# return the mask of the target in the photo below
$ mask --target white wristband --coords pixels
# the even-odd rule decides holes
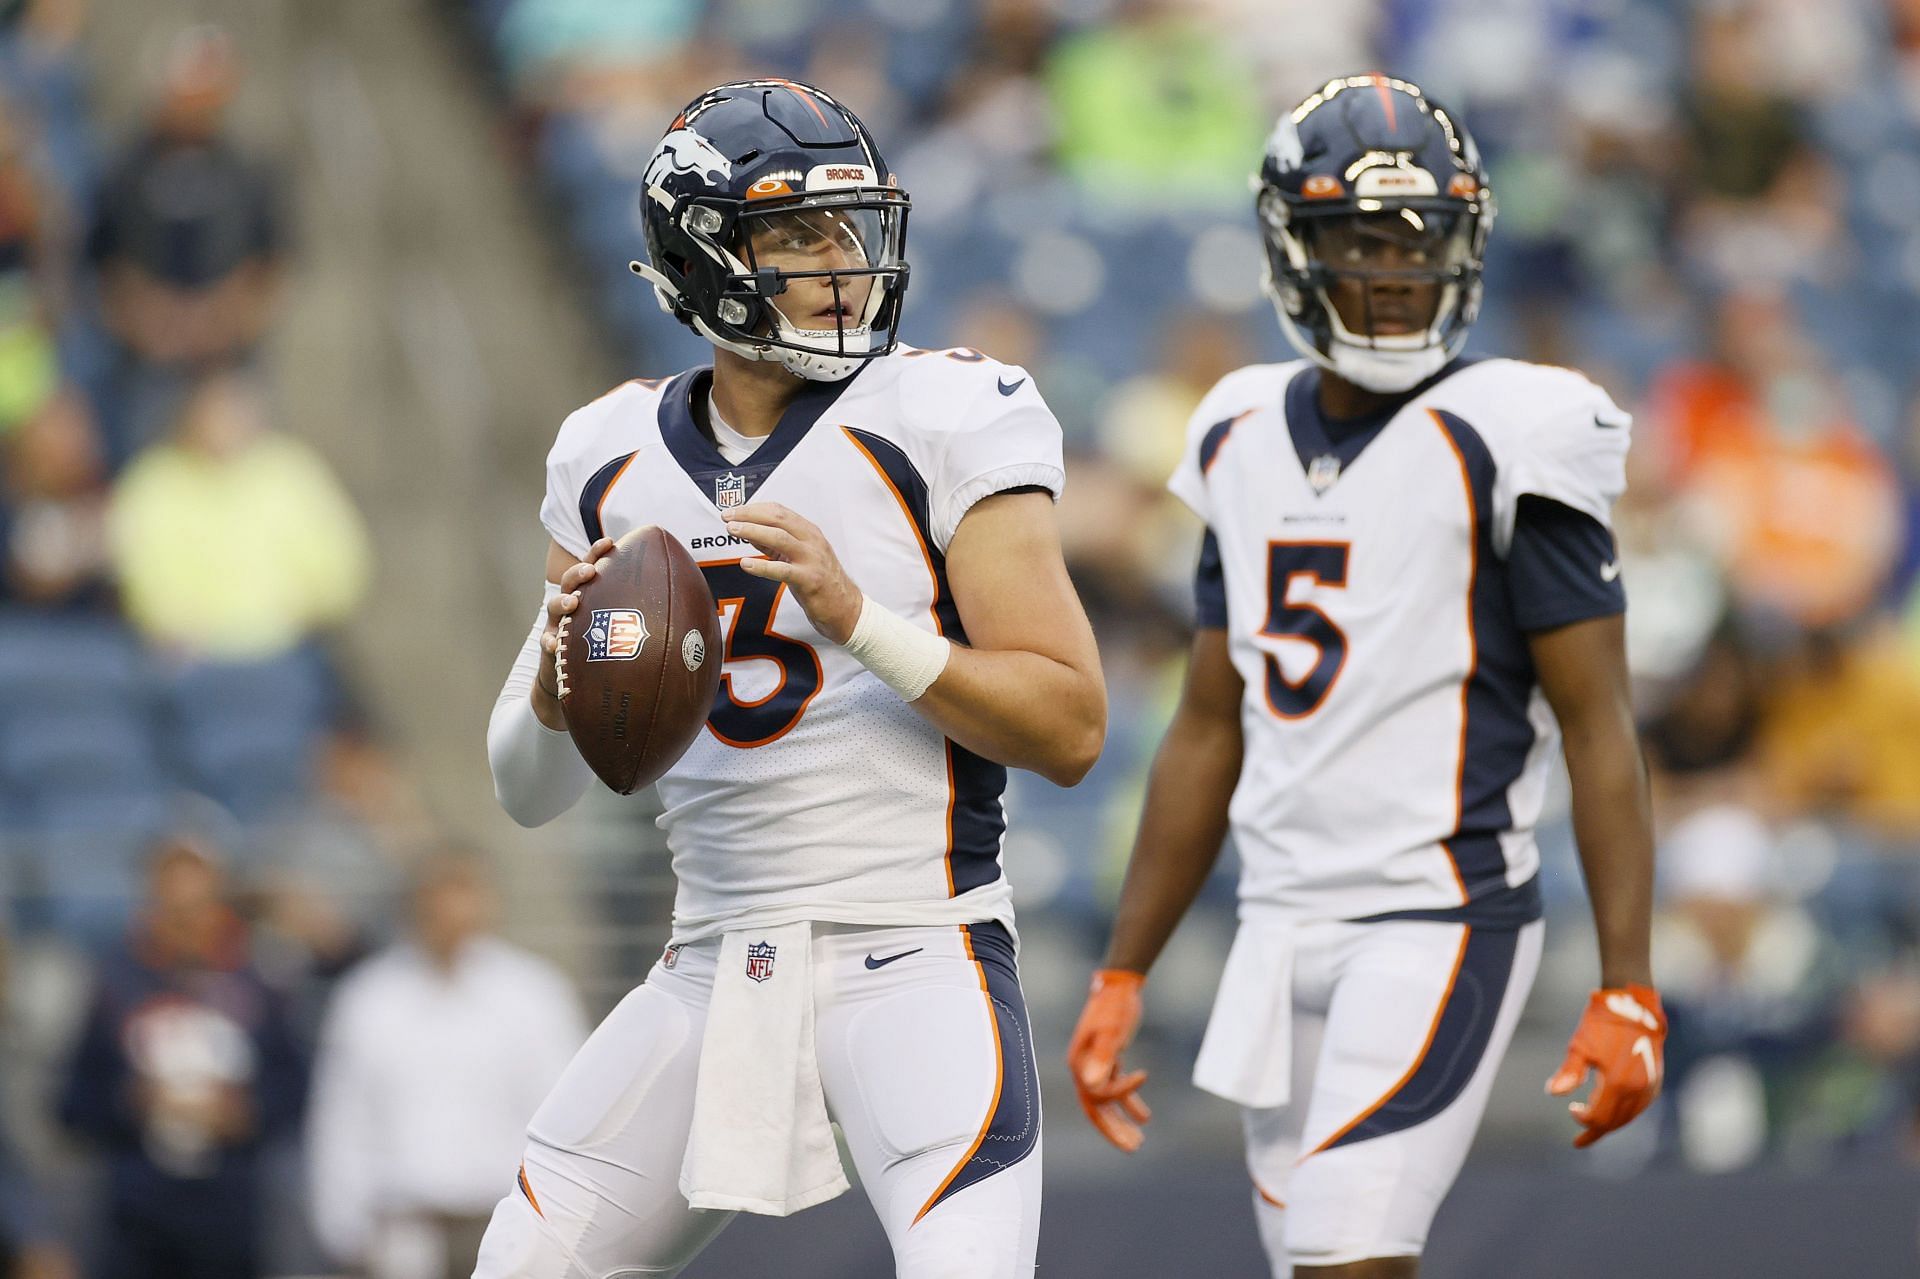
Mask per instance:
[[[920,628],[865,595],[857,624],[843,648],[909,703],[920,698],[947,666],[953,647],[950,641]]]

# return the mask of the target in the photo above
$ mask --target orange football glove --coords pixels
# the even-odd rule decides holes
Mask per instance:
[[[1098,1131],[1120,1150],[1131,1153],[1145,1140],[1141,1128],[1150,1118],[1150,1110],[1136,1092],[1148,1077],[1144,1070],[1121,1075],[1120,1057],[1141,1023],[1143,973],[1106,968],[1095,973],[1089,996],[1070,1042],[1067,1058],[1082,1108]]]
[[[1658,1095],[1662,1081],[1667,1021],[1657,992],[1645,985],[1594,990],[1570,1044],[1566,1060],[1546,1086],[1550,1095],[1565,1096],[1581,1085],[1591,1069],[1599,1077],[1587,1101],[1570,1103],[1569,1111],[1584,1129],[1572,1143],[1579,1148],[1587,1147],[1639,1115]]]

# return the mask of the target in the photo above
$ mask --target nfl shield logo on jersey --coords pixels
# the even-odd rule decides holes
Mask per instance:
[[[1313,458],[1308,468],[1307,477],[1311,486],[1317,494],[1325,492],[1338,479],[1341,469],[1341,463],[1339,457],[1329,454],[1323,454]]]
[[[632,660],[639,654],[649,634],[642,613],[631,609],[604,609],[593,611],[585,634],[588,644],[588,661],[615,660]]]
[[[715,479],[715,501],[717,508],[724,511],[744,505],[746,498],[746,479],[743,475],[728,473]]]
[[[762,982],[772,977],[776,951],[774,944],[763,942],[749,943],[747,947],[746,975],[755,982]]]

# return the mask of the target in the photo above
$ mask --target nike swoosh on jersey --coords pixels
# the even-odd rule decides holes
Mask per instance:
[[[869,970],[878,969],[886,965],[914,954],[920,953],[924,948],[916,948],[879,959],[870,954],[865,957],[865,965]]]
[[[1619,561],[1615,560],[1600,566],[1600,576],[1603,582],[1612,582],[1620,576],[1621,568]]]
[[[1001,379],[997,381],[998,391],[1004,396],[1011,396],[1028,380],[1024,377],[1010,384]]]

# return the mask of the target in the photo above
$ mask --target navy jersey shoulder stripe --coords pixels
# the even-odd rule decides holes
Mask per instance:
[[[601,513],[606,496],[637,453],[630,452],[610,460],[596,471],[583,488],[579,500],[579,510],[589,545],[605,536]]]
[[[915,1216],[917,1221],[949,1197],[1031,1156],[1039,1143],[1041,1103],[1029,1021],[1019,980],[1012,941],[1003,925],[989,922],[967,926],[968,947],[976,962],[992,1010],[999,1053],[999,1084],[991,1111],[967,1156]]]
[[[950,795],[948,869],[954,895],[997,881],[1001,877],[1000,852],[1006,825],[1003,798],[1007,782],[1007,769],[949,740],[946,745]],[[929,487],[904,451],[895,443],[875,433],[844,426],[840,428],[881,474],[913,525],[934,582],[933,615],[940,634],[958,643],[966,642],[966,634],[948,584],[944,555],[936,546],[931,536]]]
[[[1197,629],[1224,628],[1228,625],[1228,605],[1224,577],[1224,569],[1217,537],[1210,527],[1204,534],[1194,580],[1195,623]]]
[[[1203,476],[1210,470],[1219,452],[1235,425],[1253,410],[1248,410],[1212,425],[1203,436],[1198,449],[1198,461],[1200,470]]]
[[[1313,1154],[1401,1131],[1437,1116],[1461,1095],[1486,1055],[1513,970],[1520,937],[1518,930],[1466,927],[1450,984],[1431,1026],[1425,1047],[1407,1074],[1371,1106],[1314,1149]]]
[[[1462,689],[1463,712],[1457,790],[1458,814],[1454,832],[1443,841],[1459,877],[1464,905],[1507,890],[1505,857],[1499,839],[1514,824],[1506,792],[1522,772],[1536,737],[1528,713],[1536,676],[1525,638],[1514,622],[1509,584],[1493,549],[1493,496],[1497,466],[1480,433],[1457,415],[1438,409],[1429,411],[1458,458],[1471,514],[1472,571],[1468,605],[1472,652],[1470,669]]]

